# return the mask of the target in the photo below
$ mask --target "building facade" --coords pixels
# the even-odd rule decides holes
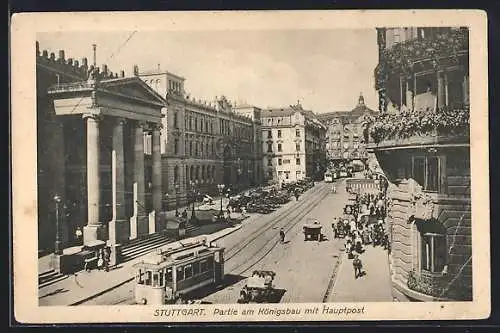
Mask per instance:
[[[413,300],[428,301],[445,299],[463,301],[472,299],[472,260],[470,171],[468,30],[464,28],[392,28],[378,30],[379,62],[375,70],[376,87],[379,93],[379,108],[382,114],[370,125],[371,142],[368,147],[376,155],[378,162],[389,182],[388,195],[391,202],[388,219],[392,251],[390,256],[393,290],[399,301]]]
[[[218,193],[217,184],[223,184],[236,190],[261,183],[261,168],[256,161],[260,159],[260,152],[256,148],[257,140],[255,133],[260,130],[260,110],[256,108],[250,109],[235,109],[234,105],[223,96],[209,102],[195,99],[185,92],[185,78],[163,70],[141,71],[135,65],[134,74],[166,99],[167,104],[162,121],[162,137],[161,148],[163,171],[164,206],[172,207],[187,202],[194,191],[201,193],[214,194]]]
[[[367,139],[366,125],[377,115],[377,112],[367,107],[364,101],[364,97],[360,95],[356,107],[350,111],[331,112],[320,114],[317,116],[327,127],[326,145],[327,157],[329,167],[333,168],[348,164],[352,161],[357,160],[367,163],[368,155],[365,148]]]
[[[270,109],[262,110],[262,142],[263,156],[262,163],[266,181],[281,183],[297,181],[307,177],[321,180],[325,167],[325,138],[326,128],[312,111],[304,110],[299,103],[288,108]]]
[[[37,102],[38,224],[39,250],[60,253],[62,248],[77,244],[74,236],[77,228],[83,228],[83,244],[90,244],[96,240],[110,241],[113,251],[112,257],[119,252],[119,247],[132,239],[156,232],[161,229],[161,182],[160,128],[165,100],[136,77],[126,77],[123,71],[118,75],[109,71],[105,64],[100,68],[94,65],[89,66],[86,57],[80,63],[72,58],[66,60],[64,51],[59,51],[59,57],[46,51],[40,52],[38,42],[36,46]],[[152,136],[152,146],[149,156],[145,154],[144,143],[147,136]]]

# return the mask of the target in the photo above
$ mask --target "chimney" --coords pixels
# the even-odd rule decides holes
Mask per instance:
[[[65,59],[65,54],[64,50],[59,50],[59,56],[58,60],[63,63],[64,63]]]
[[[105,63],[102,67],[102,73],[104,77],[107,77],[109,73],[108,72],[108,68],[106,64]]]
[[[72,58],[68,58],[67,63],[68,65],[73,66],[73,59]]]
[[[48,58],[48,51],[47,50],[43,50],[42,55],[44,58]]]
[[[40,42],[36,41],[36,55],[39,56],[40,54],[39,43]]]
[[[55,61],[55,55],[52,51],[50,54],[50,59],[51,61]]]
[[[120,73],[120,77],[123,78],[125,77],[125,73],[124,70],[121,70]]]
[[[88,60],[85,56],[83,59],[82,57],[82,67],[88,67]]]
[[[74,66],[77,70],[79,68],[79,64],[78,60],[74,60]]]
[[[138,65],[134,65],[133,68],[133,74],[134,76],[138,76],[139,74],[139,69]]]

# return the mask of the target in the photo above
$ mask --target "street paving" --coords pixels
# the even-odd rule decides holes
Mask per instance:
[[[333,217],[340,215],[347,198],[344,187],[340,187],[336,194],[328,193],[324,199],[316,202],[317,205],[286,233],[285,244],[279,244],[275,247],[257,264],[247,271],[244,277],[248,277],[255,270],[271,270],[276,273],[275,282],[275,287],[284,293],[281,299],[281,303],[302,302],[321,302],[326,292],[340,253],[340,249],[343,245],[342,241],[334,239],[331,224]],[[206,297],[204,301],[215,303],[235,303],[239,297],[239,292],[245,284],[245,278],[235,284]],[[305,241],[302,230],[303,224],[309,219],[317,219],[322,226],[322,232],[325,236],[324,241]],[[224,238],[233,238],[244,235],[243,230]],[[279,227],[269,231],[277,240]],[[328,191],[330,185],[322,183],[316,186]],[[292,200],[292,205],[300,203]],[[292,223],[289,219],[283,224]],[[305,196],[299,200],[308,200]],[[317,200],[317,197],[312,197],[311,200]],[[231,275],[231,268],[227,271]]]
[[[343,250],[343,240],[333,239],[332,219],[342,215],[342,210],[347,200],[344,182],[340,181],[337,187],[337,193],[330,193],[330,184],[320,183],[302,195],[299,201],[292,200],[273,213],[266,215],[257,214],[242,223],[237,230],[217,240],[218,245],[226,248],[226,285],[217,290],[211,290],[199,297],[204,301],[217,304],[233,304],[237,302],[240,291],[253,270],[273,270],[276,274],[274,285],[281,293],[279,301],[283,303],[302,302],[324,302],[392,301],[391,288],[387,254],[382,248],[368,246],[366,251],[361,257],[366,275],[355,280],[351,261],[346,258]],[[85,298],[115,285],[120,286],[82,304],[93,305],[133,304],[134,281],[125,281],[135,275],[132,266],[134,260],[108,273],[104,272],[80,273],[40,290],[40,305],[66,305]],[[317,219],[322,226],[323,241],[305,241],[302,227],[309,219]],[[285,244],[279,243],[278,231],[283,227],[286,231]],[[332,274],[335,278],[332,282]]]
[[[380,246],[374,247],[368,245],[365,252],[359,256],[363,264],[364,275],[355,279],[353,270],[352,261],[348,259],[344,252],[342,255],[342,262],[339,269],[335,285],[332,293],[327,302],[392,302],[393,300],[387,251]]]

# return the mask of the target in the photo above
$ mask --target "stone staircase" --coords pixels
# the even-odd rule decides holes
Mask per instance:
[[[164,235],[160,233],[157,233],[144,238],[133,240],[126,245],[122,249],[121,255],[122,257],[121,262],[126,262],[146,254],[154,250],[174,241],[175,240]],[[186,226],[186,232],[188,236],[199,227],[191,225]]]
[[[65,278],[66,276],[62,274],[57,272],[53,269],[46,271],[38,274],[38,284],[39,288],[41,288],[49,285]]]

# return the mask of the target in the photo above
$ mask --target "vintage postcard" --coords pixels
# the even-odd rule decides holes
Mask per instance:
[[[12,19],[11,78],[12,96],[13,276],[15,320],[24,323],[86,323],[307,321],[481,319],[490,315],[489,177],[488,156],[487,18],[485,12],[464,10],[361,11],[128,12],[16,14]]]

